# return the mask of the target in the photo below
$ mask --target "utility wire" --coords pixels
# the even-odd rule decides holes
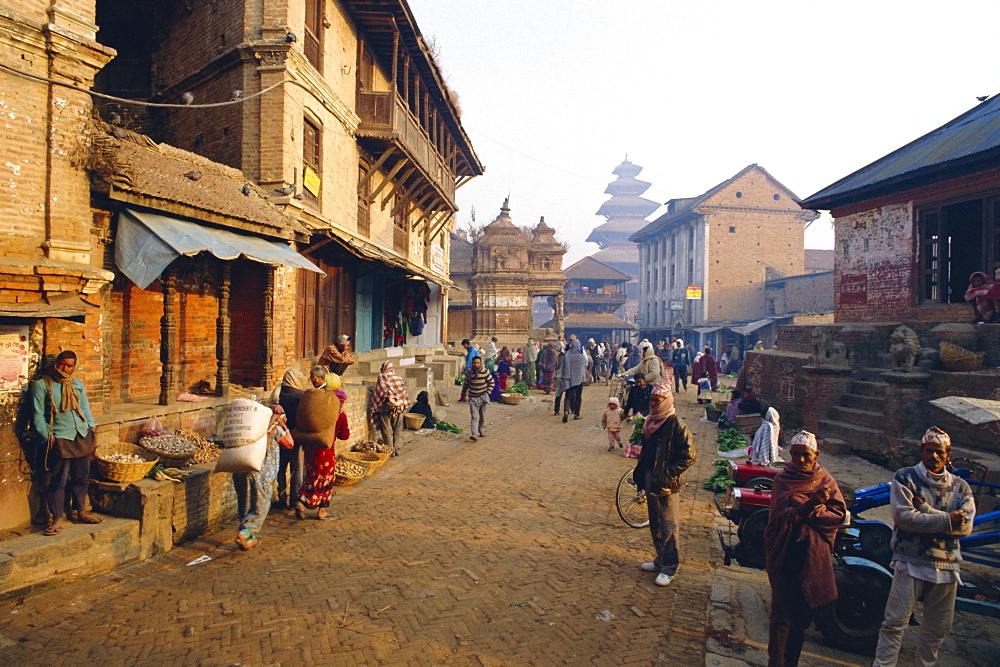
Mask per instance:
[[[575,177],[582,180],[602,185],[606,185],[606,183],[595,179],[572,172],[560,167],[544,161],[510,146],[475,129],[469,130],[482,137],[491,141],[504,148],[545,166]]]

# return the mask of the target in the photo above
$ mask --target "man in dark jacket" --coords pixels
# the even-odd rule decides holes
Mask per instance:
[[[675,413],[672,389],[666,383],[654,385],[650,399],[650,412],[643,425],[643,445],[633,476],[636,484],[645,490],[651,535],[656,554],[654,560],[640,564],[642,571],[659,573],[654,582],[657,586],[668,586],[676,574],[679,564],[679,492],[683,483],[682,474],[695,462],[696,450],[693,435]]]
[[[652,385],[647,384],[644,374],[638,373],[633,376],[635,383],[628,391],[628,398],[624,410],[624,414],[626,418],[630,413],[634,415],[640,414],[644,416],[649,415],[650,405],[650,398],[652,390]]]
[[[674,387],[675,393],[679,393],[681,383],[683,383],[684,389],[687,392],[687,385],[688,369],[691,364],[691,359],[690,354],[687,348],[683,346],[683,340],[677,339],[674,344],[674,348],[671,354],[671,364],[674,369]]]

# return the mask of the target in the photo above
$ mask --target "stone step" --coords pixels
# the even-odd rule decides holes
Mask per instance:
[[[818,440],[819,449],[824,454],[835,456],[844,456],[851,455],[853,451],[848,443],[838,438],[822,438]]]
[[[836,438],[848,443],[853,450],[860,450],[869,451],[879,446],[884,434],[883,430],[858,425],[833,419],[819,419],[820,437],[825,438]]]
[[[859,394],[842,394],[839,399],[839,404],[844,407],[861,409],[866,410],[883,411],[885,402],[885,397],[866,396]]]
[[[857,380],[851,379],[849,387],[851,393],[874,397],[884,397],[888,387],[888,383],[863,380]]]
[[[58,536],[44,536],[40,531],[0,542],[0,599],[24,593],[30,590],[107,571],[125,563],[138,560],[140,552],[140,524],[139,520],[105,517],[102,523],[93,525],[66,523]]]
[[[884,424],[885,418],[884,414],[878,411],[841,406],[832,406],[829,411],[829,417],[834,420],[874,429],[878,429]]]

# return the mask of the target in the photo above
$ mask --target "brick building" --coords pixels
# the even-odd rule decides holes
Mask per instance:
[[[716,339],[715,332],[727,327],[757,322],[767,317],[766,281],[772,275],[792,276],[804,273],[804,231],[806,224],[818,216],[815,212],[801,207],[796,196],[760,166],[753,164],[697,197],[671,200],[667,203],[667,212],[632,235],[631,240],[639,245],[640,271],[640,311],[643,335],[662,339],[669,335],[677,335],[699,344]]]
[[[369,375],[387,355],[395,358],[412,390],[446,374],[429,359],[447,327],[448,233],[453,221],[455,187],[483,171],[457,117],[459,113],[405,1],[359,2],[172,3],[53,0],[0,2],[0,102],[10,140],[0,147],[0,170],[9,186],[0,200],[5,248],[0,264],[0,474],[1,529],[24,527],[37,507],[38,447],[28,438],[24,388],[46,355],[73,348],[98,424],[98,442],[134,441],[145,419],[158,414],[166,425],[214,433],[218,411],[237,393],[263,396],[289,366],[307,366],[338,333],[353,336],[361,352],[355,374]],[[366,437],[365,410],[368,386],[348,386],[357,437]],[[202,402],[177,402],[182,392],[202,393]]]

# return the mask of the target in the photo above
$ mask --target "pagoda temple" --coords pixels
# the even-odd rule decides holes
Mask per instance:
[[[533,229],[523,229],[515,225],[510,218],[509,199],[504,201],[498,216],[484,228],[482,236],[472,243],[472,275],[469,281],[472,293],[472,339],[480,343],[496,335],[504,345],[522,345],[533,327],[531,307],[533,298],[537,296],[554,297],[555,329],[562,333],[564,287],[566,280],[561,268],[565,248],[554,238],[555,230],[544,222],[543,217]]]
[[[606,218],[607,222],[594,228],[586,240],[598,244],[601,249],[590,257],[631,276],[631,280],[626,286],[626,303],[616,314],[626,320],[633,321],[638,311],[639,273],[639,259],[638,246],[630,241],[629,237],[647,224],[646,218],[660,207],[659,203],[640,196],[652,185],[636,178],[643,168],[628,160],[627,155],[625,160],[611,172],[618,177],[607,186],[605,193],[612,196],[600,208],[596,214]]]

